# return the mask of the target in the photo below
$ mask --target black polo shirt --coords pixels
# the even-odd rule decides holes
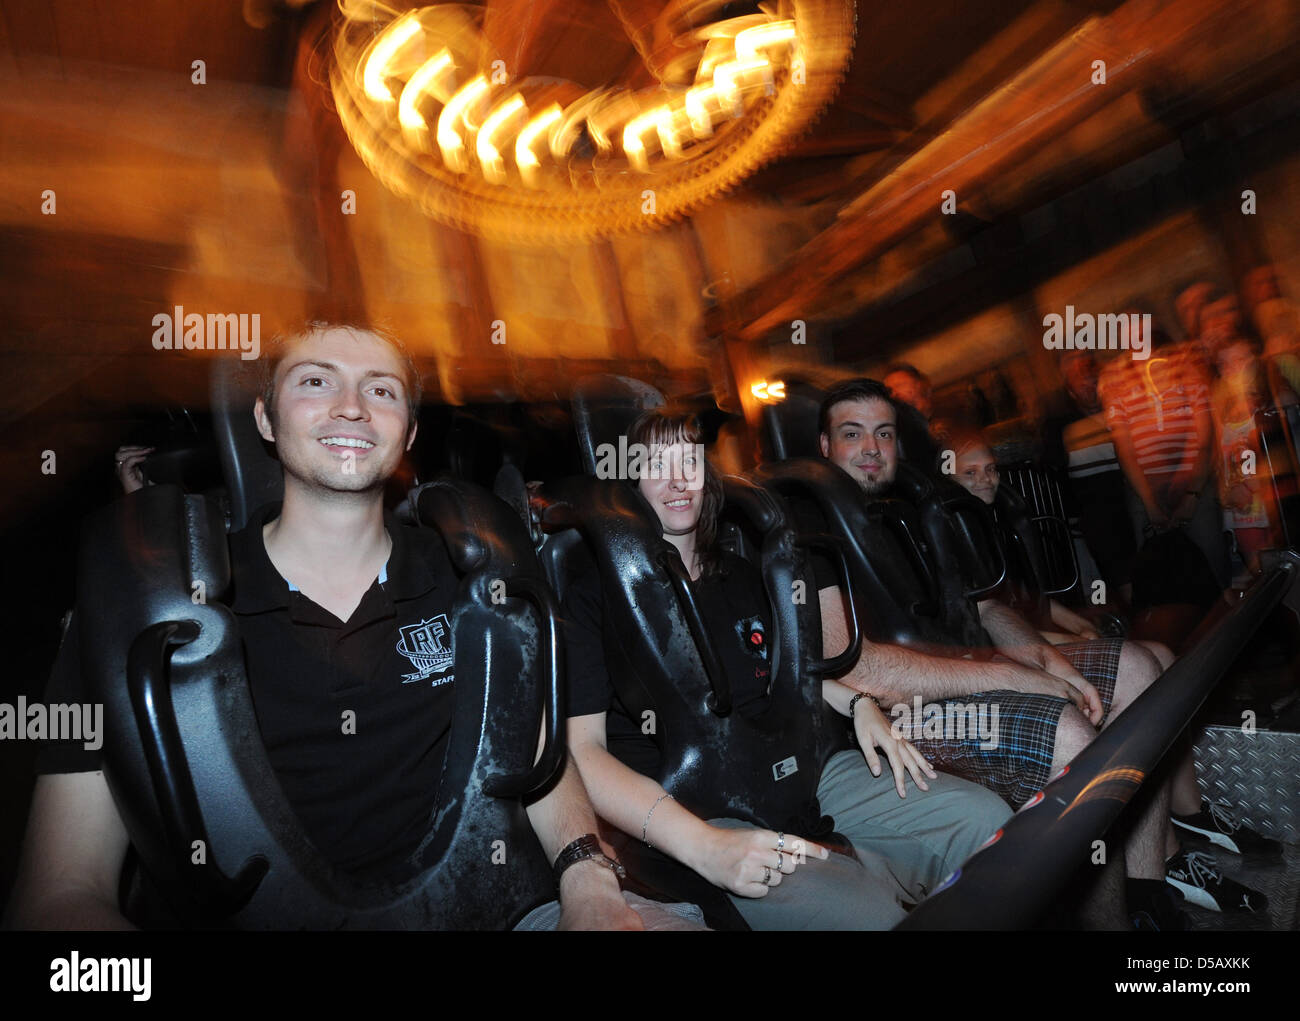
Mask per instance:
[[[416,871],[415,852],[427,831],[444,759],[452,714],[454,663],[449,617],[458,582],[441,538],[436,532],[403,526],[390,516],[385,521],[393,546],[389,561],[345,623],[288,584],[269,560],[262,537],[262,526],[278,514],[279,504],[255,512],[247,527],[229,537],[232,572],[231,608],[238,619],[251,693],[268,758],[308,836],[324,855],[341,868],[361,877],[400,879]],[[80,701],[81,682],[75,621],[63,644],[47,693],[47,701]],[[37,760],[41,773],[77,772],[101,769],[100,755],[73,744],[47,746]]]
[[[633,718],[619,698],[607,668],[604,647],[604,595],[599,574],[593,564],[574,578],[566,592],[564,609],[568,680],[568,716],[575,717],[606,712],[607,750],[627,766],[647,776],[657,776],[661,756],[654,738],[643,733],[641,720]],[[771,618],[761,576],[756,567],[734,554],[724,553],[720,572],[692,583],[702,616],[732,690],[736,711],[744,717],[764,709],[770,684],[769,641]]]

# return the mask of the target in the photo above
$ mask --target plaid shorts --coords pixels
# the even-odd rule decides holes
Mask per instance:
[[[1057,697],[1011,691],[990,691],[953,698],[935,705],[943,710],[943,719],[934,718],[929,729],[942,724],[944,737],[914,736],[905,728],[902,732],[935,767],[988,787],[1017,809],[1049,782],[1057,726],[1062,712],[1070,701]],[[1057,646],[1057,650],[1099,691],[1105,713],[1109,715],[1123,643],[1123,639],[1100,639]]]

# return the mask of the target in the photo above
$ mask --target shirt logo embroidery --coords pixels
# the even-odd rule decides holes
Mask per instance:
[[[410,683],[424,680],[450,669],[453,659],[449,621],[445,614],[440,614],[417,625],[408,625],[400,629],[401,638],[395,649],[408,659],[417,670],[413,673],[403,675],[402,683]],[[445,676],[434,679],[432,683],[438,685],[453,680],[453,675],[448,671]]]

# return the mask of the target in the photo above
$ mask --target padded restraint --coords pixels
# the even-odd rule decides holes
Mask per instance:
[[[213,364],[210,386],[213,427],[217,442],[218,452],[229,495],[231,532],[241,530],[258,506],[283,500],[283,469],[257,430],[253,415],[253,407],[257,395],[251,374],[241,368],[242,362],[219,360]]]
[[[653,711],[661,757],[660,784],[700,818],[730,817],[815,838],[829,832],[831,822],[816,809],[816,790],[823,762],[834,746],[823,715],[820,675],[814,672],[821,644],[820,619],[791,598],[794,582],[806,574],[803,554],[795,547],[795,536],[770,495],[739,478],[726,478],[727,504],[752,518],[763,536],[762,575],[772,613],[773,633],[769,646],[771,687],[767,706],[754,715],[731,711],[729,688],[709,650],[711,638],[692,625],[689,603],[678,593],[693,591],[677,550],[664,539],[656,516],[637,491],[625,483],[574,477],[547,489],[553,501],[546,516],[549,526],[573,525],[581,532],[596,561],[605,597],[606,652],[611,678],[622,702],[634,719]]]
[[[995,590],[1005,578],[1005,567],[999,535],[991,513],[985,504],[954,481],[928,474],[911,463],[899,461],[892,493],[915,508],[938,587],[941,613],[951,639],[966,648],[987,648],[989,643],[973,601]]]
[[[1006,573],[996,529],[987,508],[957,484],[932,473],[938,451],[919,412],[902,402],[896,403],[900,456],[893,495],[913,504],[915,516],[885,507],[882,518],[909,547],[906,559],[915,563],[918,551],[930,554],[932,567],[919,573],[932,578],[947,639],[930,629],[924,615],[912,614],[912,623],[904,628],[878,600],[889,597],[869,588],[864,602],[878,619],[863,624],[867,633],[910,635],[910,643],[944,641],[973,649],[988,646],[974,607],[967,602],[995,589]],[[802,382],[786,400],[763,407],[765,431],[771,452],[776,458],[819,457],[817,414],[825,392]],[[893,596],[915,610],[915,590],[900,579],[895,552],[886,552],[879,542],[862,542],[840,533],[858,544],[859,557],[883,556],[887,559],[866,571],[878,579],[894,579],[900,586]],[[837,521],[854,512],[846,507],[831,514]],[[908,524],[919,524],[919,532],[910,531]],[[852,502],[862,503],[860,491]],[[807,472],[795,475],[807,481]]]
[[[617,448],[619,436],[626,436],[632,425],[643,412],[664,404],[664,397],[658,390],[636,379],[614,375],[601,374],[585,377],[577,382],[572,393],[572,412],[578,436],[584,473],[596,475],[599,448],[605,443]]]
[[[857,597],[858,618],[864,634],[871,642],[899,644],[941,655],[953,654],[938,600],[938,590],[916,510],[904,501],[891,499],[866,500],[858,484],[836,465],[821,458],[798,458],[759,466],[749,474],[750,479],[790,501],[807,502],[820,516],[828,532],[847,541],[847,558],[852,589]]]
[[[220,600],[231,579],[224,529],[212,503],[165,485],[145,488],[87,518],[80,543],[77,611],[88,690],[105,708],[105,775],[142,863],[179,917],[204,927],[333,929],[505,928],[555,894],[550,870],[517,795],[539,787],[563,750],[549,745],[541,769],[533,765],[543,701],[556,703],[539,678],[554,646],[554,619],[539,631],[536,596],[498,598],[502,581],[507,593],[540,585],[529,543],[507,506],[467,483],[434,482],[416,494],[423,522],[441,530],[462,577],[450,618],[456,651],[455,704],[445,763],[422,855],[424,870],[402,886],[359,882],[336,868],[309,843],[266,757],[248,690],[236,618]],[[505,863],[493,864],[493,840],[505,841]],[[193,598],[202,582],[205,599]]]

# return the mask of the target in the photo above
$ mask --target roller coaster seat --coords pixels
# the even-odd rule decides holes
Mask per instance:
[[[848,848],[817,808],[816,791],[822,765],[835,751],[848,747],[846,726],[829,716],[821,696],[821,674],[844,669],[859,650],[857,642],[833,663],[822,662],[820,624],[815,598],[791,599],[798,585],[806,593],[806,562],[779,498],[742,478],[726,477],[719,532],[723,547],[754,563],[762,577],[772,617],[770,694],[759,712],[733,712],[729,686],[695,600],[693,586],[674,547],[663,539],[661,523],[634,486],[625,481],[575,478],[545,487],[547,541],[540,551],[550,579],[563,596],[576,562],[593,563],[603,587],[606,657],[619,699],[634,719],[647,710],[654,713],[661,766],[657,779],[678,801],[702,818],[728,817],[811,836]],[[600,413],[581,384],[573,406],[585,463],[593,467],[601,443],[616,444],[642,410],[662,404],[662,396],[638,381],[607,377],[599,381]],[[721,929],[745,925],[727,897],[688,869],[631,840],[622,852],[633,874],[652,878],[660,888],[700,904],[710,924]]]
[[[753,476],[801,501],[802,508],[813,502],[832,531],[851,543],[854,582],[862,586],[863,629],[871,640],[902,643],[939,651],[941,646],[988,651],[989,644],[972,601],[998,587],[1006,573],[993,520],[983,504],[953,481],[922,470],[918,465],[900,459],[890,499],[870,501],[878,510],[863,511],[868,502],[844,472],[820,458],[814,407],[820,407],[822,392],[802,384],[795,399],[765,406],[762,413],[767,450],[784,453],[786,460],[765,463]],[[898,405],[900,417],[917,414],[905,405]],[[828,471],[813,467],[819,460]]]
[[[532,908],[555,897],[550,869],[520,800],[544,790],[563,764],[563,665],[554,604],[521,524],[509,507],[473,484],[439,479],[411,494],[421,525],[438,530],[459,581],[448,617],[456,655],[455,695],[445,756],[416,875],[401,884],[362,880],[336,867],[309,840],[267,758],[250,694],[237,618],[226,603],[232,577],[224,523],[215,503],[166,484],[145,488],[86,518],[79,548],[77,618],[86,688],[105,711],[104,772],[149,886],[167,900],[170,916],[197,926],[241,928],[504,928],[515,924]],[[247,518],[255,487],[252,468],[228,478],[235,514]],[[214,407],[218,437],[236,435],[236,425],[221,418],[248,415],[237,396]],[[535,756],[545,706],[547,727],[543,754]],[[238,444],[231,443],[222,454],[239,466]]]

